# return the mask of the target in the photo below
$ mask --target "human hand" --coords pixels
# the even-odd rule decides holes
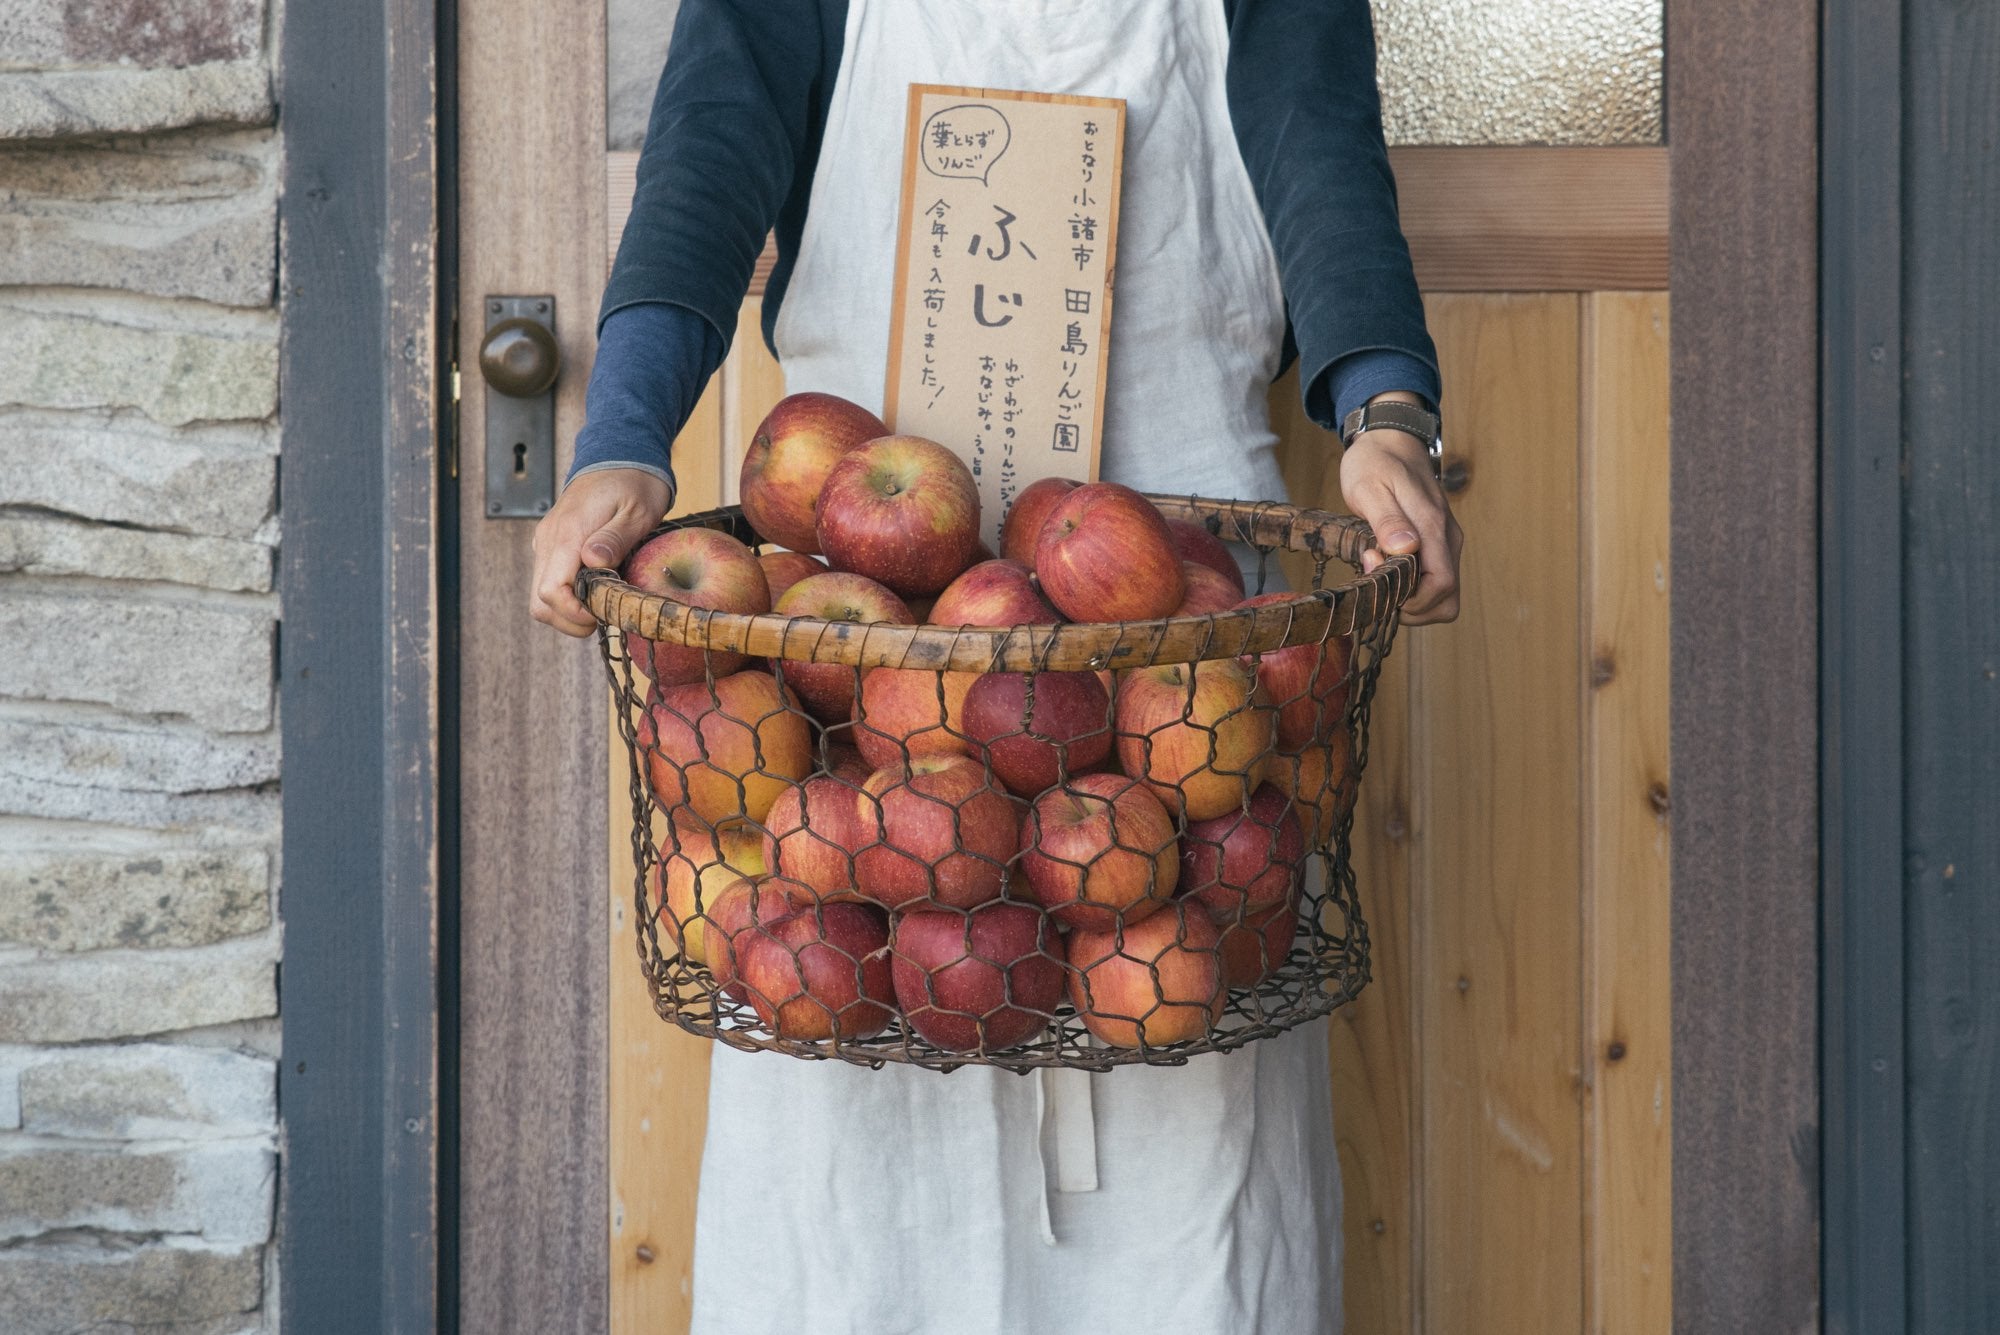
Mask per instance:
[[[1380,550],[1363,553],[1364,570],[1374,570],[1386,555],[1418,554],[1419,583],[1404,605],[1400,620],[1409,626],[1453,621],[1459,613],[1458,565],[1464,542],[1463,534],[1433,473],[1425,445],[1409,434],[1395,429],[1380,429],[1358,435],[1343,454],[1340,471],[1342,493],[1350,510],[1370,524]]]
[[[596,631],[597,622],[577,598],[572,585],[582,565],[614,569],[670,509],[674,497],[670,484],[644,469],[616,468],[583,473],[572,480],[546,515],[539,521],[533,534],[534,565],[529,610],[533,618],[572,636],[584,637]]]

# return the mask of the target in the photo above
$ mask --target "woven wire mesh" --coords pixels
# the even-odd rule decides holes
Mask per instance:
[[[1355,520],[1288,507],[1155,497],[1162,509],[1258,554],[1248,589],[1265,649],[1242,654],[1251,618],[1221,610],[1150,622],[972,633],[918,625],[910,608],[865,607],[823,578],[779,602],[780,617],[729,618],[650,601],[606,572],[584,572],[578,588],[600,619],[599,640],[630,765],[635,943],[657,1014],[684,1029],[736,1047],[872,1065],[1108,1068],[1126,1063],[1179,1064],[1200,1053],[1234,1049],[1328,1014],[1357,995],[1369,977],[1368,938],[1348,851],[1373,691],[1416,569],[1403,557],[1339,584],[1367,537]],[[702,543],[758,543],[735,507],[670,521],[657,534],[699,529]],[[1263,597],[1281,547],[1305,553],[1311,588]],[[804,601],[822,616],[790,615]]]

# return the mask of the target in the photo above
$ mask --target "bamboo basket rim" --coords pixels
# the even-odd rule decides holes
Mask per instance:
[[[1066,623],[993,627],[862,623],[697,608],[636,589],[609,569],[586,567],[575,578],[578,597],[602,625],[655,642],[788,661],[978,673],[1100,670],[1191,662],[1273,651],[1364,630],[1384,615],[1394,616],[1417,581],[1417,561],[1411,556],[1387,556],[1372,572],[1358,570],[1362,553],[1375,548],[1372,531],[1357,517],[1285,504],[1143,493],[1165,516],[1202,522],[1215,535],[1269,549],[1309,552],[1320,562],[1336,558],[1356,567],[1356,578],[1335,588],[1310,591],[1274,604],[1209,614],[1112,623]],[[690,527],[717,528],[754,545],[762,542],[737,506],[726,506],[665,521],[647,536]]]

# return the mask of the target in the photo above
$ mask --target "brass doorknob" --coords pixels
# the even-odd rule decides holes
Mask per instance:
[[[479,363],[482,375],[490,386],[502,394],[517,398],[533,398],[544,394],[553,384],[560,369],[560,353],[554,337],[546,327],[530,319],[516,317],[499,322],[488,331],[480,348]]]

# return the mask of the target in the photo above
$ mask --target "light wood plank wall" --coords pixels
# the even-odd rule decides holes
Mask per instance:
[[[1356,824],[1356,858],[1374,947],[1374,983],[1329,1025],[1344,1192],[1348,1330],[1389,1334],[1664,1335],[1671,1329],[1668,924],[1668,297],[1656,289],[1664,287],[1662,161],[1614,150],[1594,177],[1562,149],[1535,161],[1418,159],[1401,159],[1406,217],[1446,378],[1448,456],[1465,470],[1454,504],[1468,533],[1464,613],[1457,625],[1404,633],[1383,672]],[[630,870],[611,877],[611,1317],[616,1335],[685,1331],[690,1308],[693,1209],[705,1116],[707,1048],[654,1017],[633,955]],[[784,383],[759,334],[760,299],[747,301],[733,350],[676,450],[683,511],[733,501],[743,444]],[[1304,418],[1290,374],[1272,392],[1292,500],[1340,509],[1334,440]],[[1517,189],[1486,197],[1488,246],[1453,217],[1431,168]],[[629,866],[625,760],[611,753],[613,867]],[[1541,239],[1564,215],[1576,243],[1567,262]],[[1509,287],[1494,248],[1516,250],[1515,280]],[[611,164],[614,223],[622,219],[617,160]]]

